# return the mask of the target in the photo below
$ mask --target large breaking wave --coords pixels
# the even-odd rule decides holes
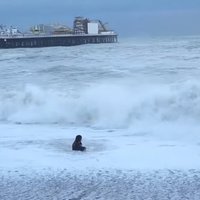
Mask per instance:
[[[107,128],[120,128],[132,126],[133,124],[146,121],[163,122],[163,121],[172,122],[183,120],[184,121],[198,122],[200,119],[200,83],[196,82],[187,82],[185,83],[173,84],[169,85],[161,84],[162,85],[126,84],[97,84],[89,87],[78,93],[67,93],[44,89],[36,86],[30,85],[26,86],[23,90],[19,91],[5,92],[0,94],[0,120],[9,123],[28,123],[33,124],[37,123],[42,124],[61,123],[78,126],[87,126]]]

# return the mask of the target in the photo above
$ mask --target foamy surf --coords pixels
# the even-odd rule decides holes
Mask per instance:
[[[72,124],[81,127],[89,126],[103,128],[118,128],[129,127],[137,123],[145,123],[149,121],[153,121],[157,123],[167,122],[172,123],[183,121],[187,121],[189,123],[198,123],[200,114],[200,109],[199,105],[200,99],[200,84],[196,81],[189,81],[171,85],[163,84],[156,85],[152,84],[124,84],[122,82],[119,84],[97,84],[91,85],[77,92],[57,91],[32,85],[29,85],[19,91],[8,91],[0,94],[0,118],[2,122],[10,123],[33,124]]]
[[[92,45],[92,51],[90,45],[68,48],[59,48],[1,50],[0,59],[1,64],[0,85],[0,158],[4,162],[0,162],[0,198],[4,199],[49,198],[53,195],[58,199],[123,199],[148,199],[199,199],[199,190],[198,186],[200,165],[199,158],[200,145],[199,106],[200,89],[199,76],[199,37],[194,37],[187,38],[139,40],[131,39],[115,45]],[[83,143],[87,148],[86,152],[72,152],[71,145],[77,134],[81,134],[83,138]],[[83,187],[77,195],[73,193],[74,188],[79,187],[83,183]],[[109,193],[110,189],[106,188],[112,188],[115,193]],[[44,186],[48,188],[48,191],[44,190]]]

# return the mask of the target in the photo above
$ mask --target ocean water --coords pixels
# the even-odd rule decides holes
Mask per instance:
[[[4,161],[0,163],[0,199],[6,199],[38,199],[161,199],[200,199],[199,183],[200,179],[200,58],[200,36],[191,36],[189,37],[134,38],[119,38],[119,43],[113,44],[84,45],[71,47],[61,47],[26,49],[0,49],[0,159]],[[83,143],[87,148],[87,152],[71,152],[71,145],[77,133],[83,135]]]
[[[200,84],[199,80],[200,70],[200,37],[175,37],[173,38],[120,39],[119,44],[82,45],[84,46],[27,49],[16,49],[0,50],[0,123],[12,125],[17,123],[26,124],[47,124],[50,126],[53,124],[64,124],[69,126],[99,128],[99,129],[112,128],[128,128],[133,127],[137,124],[155,123],[157,124],[165,122],[170,124],[191,123],[198,124],[200,117],[200,108],[199,104],[200,96]]]

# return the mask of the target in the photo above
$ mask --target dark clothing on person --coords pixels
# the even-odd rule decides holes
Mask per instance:
[[[77,142],[75,140],[72,146],[72,150],[79,151],[85,151],[86,149],[87,148],[83,147],[81,142]]]
[[[85,151],[86,149],[86,147],[83,147],[81,142],[82,138],[82,136],[81,135],[77,135],[74,142],[73,142],[72,146],[72,150],[79,151]]]

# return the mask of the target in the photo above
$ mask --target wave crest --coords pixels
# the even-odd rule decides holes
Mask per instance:
[[[186,120],[198,122],[200,115],[200,84],[197,82],[189,82],[176,85],[150,85],[112,84],[106,84],[94,85],[75,95],[71,95],[51,90],[47,90],[31,85],[26,86],[22,91],[8,92],[0,95],[0,120],[12,123],[61,123],[72,124],[78,126],[95,126],[107,128],[118,128],[130,126],[136,122],[151,121],[169,121]]]

